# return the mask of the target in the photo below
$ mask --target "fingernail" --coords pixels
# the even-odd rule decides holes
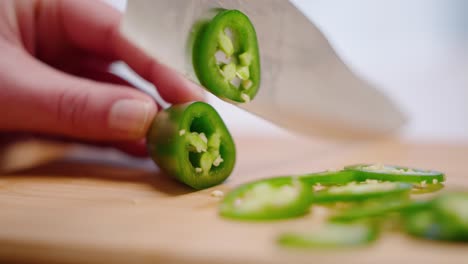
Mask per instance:
[[[146,129],[151,121],[151,115],[154,110],[154,105],[148,102],[132,99],[124,99],[117,101],[112,105],[109,116],[108,121],[109,128],[117,132],[126,134],[132,137],[139,137],[144,135]]]

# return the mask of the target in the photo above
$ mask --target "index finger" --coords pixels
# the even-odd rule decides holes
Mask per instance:
[[[142,77],[152,83],[155,84],[161,96],[167,101],[171,103],[180,103],[190,101],[199,101],[204,99],[202,88],[189,80],[168,66],[160,63],[156,58],[152,58],[133,43],[122,36],[119,30],[121,15],[118,11],[101,1],[89,0],[82,0],[78,1],[59,1],[60,5],[58,11],[61,16],[63,25],[64,33],[71,44],[81,49],[109,58],[123,61],[129,65],[132,69]]]

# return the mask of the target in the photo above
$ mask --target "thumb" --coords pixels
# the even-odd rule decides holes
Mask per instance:
[[[0,119],[0,130],[36,132],[68,136],[81,139],[100,140],[131,140],[143,138],[157,110],[157,106],[149,96],[127,86],[103,83],[71,76],[58,71],[31,58],[24,58],[9,64],[5,69],[0,69],[0,86],[3,90],[0,94],[0,112],[3,113]]]

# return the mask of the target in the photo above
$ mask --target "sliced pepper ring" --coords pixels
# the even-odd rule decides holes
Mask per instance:
[[[441,172],[404,167],[378,164],[360,164],[356,165],[346,166],[344,170],[354,172],[357,180],[361,181],[365,181],[367,179],[371,179],[383,181],[388,181],[403,182],[423,184],[434,184],[441,183],[445,181],[445,175]]]
[[[438,225],[434,215],[430,210],[422,210],[424,211],[419,211],[411,213],[406,215],[405,218],[404,228],[407,233],[413,236],[436,240],[443,239],[440,228]]]
[[[352,182],[342,186],[334,186],[321,190],[312,193],[311,200],[314,203],[326,203],[343,201],[344,202],[349,202],[362,201],[370,199],[378,199],[392,197],[407,197],[413,185],[407,183],[393,182],[379,182],[364,182],[360,183]]]
[[[216,15],[211,21],[201,26],[198,31],[195,38],[192,57],[193,61],[194,70],[201,84],[214,94],[220,98],[240,103],[247,103],[254,98],[258,91],[260,84],[260,58],[256,33],[253,25],[247,16],[238,10],[223,10]],[[219,59],[220,53],[223,58]]]
[[[405,199],[402,199],[393,201],[391,200],[384,203],[380,201],[369,204],[359,204],[359,205],[331,215],[328,219],[334,222],[350,222],[367,219],[382,217],[386,217],[389,213],[398,212],[405,212],[419,210],[423,209],[428,207],[429,203],[426,201],[409,201]]]
[[[309,209],[309,205],[310,188],[305,184],[292,177],[278,177],[269,179],[256,181],[242,185],[228,193],[220,205],[219,211],[221,216],[241,220],[265,220],[282,219],[294,217],[306,214]]]
[[[443,194],[438,197],[434,200],[434,207],[437,213],[439,219],[445,223],[457,228],[459,232],[464,234],[466,240],[468,241],[468,193],[455,192]]]
[[[446,193],[437,197],[431,201],[431,206],[422,210],[412,211],[407,212],[404,214],[405,218],[404,228],[407,233],[414,236],[434,240],[457,241],[468,241],[468,193]]]
[[[357,224],[328,224],[313,232],[303,233],[286,233],[281,235],[278,239],[279,244],[286,247],[301,248],[334,248],[356,246],[366,245],[374,241],[378,238],[379,232],[378,228],[371,225]]]
[[[152,158],[163,172],[196,189],[203,189],[223,182],[231,173],[235,164],[236,151],[234,142],[222,119],[213,107],[203,102],[196,102],[178,105],[174,105],[162,111],[157,114],[147,135],[147,148]]]

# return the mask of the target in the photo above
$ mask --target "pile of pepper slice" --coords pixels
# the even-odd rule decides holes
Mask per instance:
[[[376,164],[361,164],[346,167],[342,170],[322,172],[303,175],[272,178],[260,180],[242,185],[226,195],[219,208],[220,215],[226,218],[245,221],[274,220],[299,217],[308,213],[311,207],[316,205],[328,207],[331,212],[326,223],[318,229],[300,233],[286,233],[279,236],[278,241],[282,246],[308,248],[360,246],[375,241],[389,220],[396,222],[400,229],[411,235],[429,239],[459,241],[468,241],[468,193],[447,193],[429,200],[413,199],[414,194],[437,191],[443,187],[445,175],[439,172]]]

